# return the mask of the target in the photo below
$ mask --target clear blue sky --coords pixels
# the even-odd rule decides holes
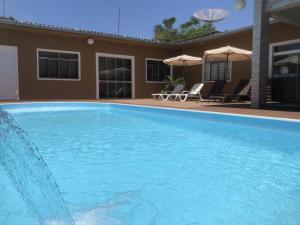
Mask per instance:
[[[227,10],[231,13],[230,17],[223,21],[215,24],[218,30],[222,31],[226,29],[233,29],[250,25],[252,24],[252,20],[253,0],[248,0],[247,7],[245,10],[238,12],[234,10],[234,4],[235,0],[6,0],[6,12],[7,16],[13,16],[21,20],[46,24],[64,26],[74,28],[78,28],[111,33],[117,33],[117,9],[113,7],[112,3],[121,7],[121,25],[120,34],[138,37],[151,38],[153,31],[153,26],[162,22],[162,20],[173,16],[177,17],[177,24],[183,23],[189,19],[196,10],[207,8],[223,8]],[[0,12],[2,15],[3,9],[3,0],[1,0]]]

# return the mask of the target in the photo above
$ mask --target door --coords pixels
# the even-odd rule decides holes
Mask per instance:
[[[12,46],[6,46],[0,45],[0,100],[17,100],[18,98],[18,76],[17,57],[17,48]]]
[[[98,98],[132,98],[133,96],[133,58],[129,56],[123,56],[107,54],[102,54],[98,53],[97,56],[98,89]]]

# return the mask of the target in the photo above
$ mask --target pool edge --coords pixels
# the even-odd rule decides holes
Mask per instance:
[[[40,101],[30,101],[26,102],[16,102],[0,103],[0,106],[4,105],[33,104],[39,104],[43,103],[45,104],[50,103],[62,104],[66,103],[71,104],[81,103],[88,104],[94,104],[115,105],[123,105],[135,107],[146,108],[163,109],[176,111],[180,111],[193,112],[203,114],[207,114],[222,115],[234,117],[239,117],[248,118],[261,119],[278,121],[293,122],[300,123],[300,119],[295,119],[279,117],[262,116],[246,114],[232,113],[220,112],[208,111],[200,110],[186,109],[167,107],[157,106],[141,105],[124,103],[104,102],[95,102],[75,101],[46,101],[48,102]]]

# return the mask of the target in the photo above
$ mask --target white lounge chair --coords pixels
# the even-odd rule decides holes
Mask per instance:
[[[169,100],[171,94],[172,95],[183,93],[182,92],[185,86],[184,84],[178,84],[174,89],[173,91],[169,91],[161,93],[152,94],[152,95],[154,98],[155,99],[165,100],[165,101]]]
[[[180,94],[170,94],[169,98],[181,100],[179,101],[187,101],[189,99],[197,99],[197,101],[198,101],[202,100],[201,93],[201,91],[204,85],[203,83],[196,83],[191,89],[190,91],[184,91]]]

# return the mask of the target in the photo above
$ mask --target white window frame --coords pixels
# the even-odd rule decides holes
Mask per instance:
[[[216,82],[214,81],[210,81],[212,80],[206,81],[205,78],[205,67],[206,59],[204,58],[202,62],[203,62],[202,65],[202,83],[207,83]],[[232,78],[232,72],[233,70],[232,61],[229,61],[229,64],[231,68],[229,76],[229,79],[224,81],[228,82],[231,82]],[[221,59],[220,62],[223,62]]]
[[[99,58],[100,56],[104,57],[108,57],[126,59],[130,59],[131,61],[131,98],[135,98],[135,56],[128,55],[124,55],[107,53],[96,52],[95,56],[96,62],[96,99],[99,99]]]
[[[273,72],[273,56],[283,55],[295,53],[300,53],[300,49],[298,50],[294,50],[286,51],[275,53],[273,52],[274,48],[274,47],[286,45],[290,44],[299,43],[300,43],[300,39],[294,39],[290,40],[281,42],[271,43],[269,46],[269,63],[268,78],[272,78]]]
[[[80,52],[75,51],[71,51],[59,50],[49,49],[37,48],[36,54],[37,64],[37,80],[57,81],[81,81],[81,61]],[[39,52],[43,52],[41,51],[47,52],[64,53],[70,54],[74,54],[78,55],[78,78],[74,79],[76,78],[67,79],[63,78],[62,79],[58,78],[41,78],[39,75]]]
[[[157,61],[162,61],[162,63],[164,59],[152,58],[145,58],[145,72],[146,78],[145,76],[146,83],[150,83],[148,84],[155,83],[153,84],[158,83],[158,84],[160,83],[165,84],[169,82],[166,81],[148,81],[147,78],[148,77],[147,74],[147,62],[148,60]],[[170,76],[173,77],[173,67],[174,66],[170,65]]]

